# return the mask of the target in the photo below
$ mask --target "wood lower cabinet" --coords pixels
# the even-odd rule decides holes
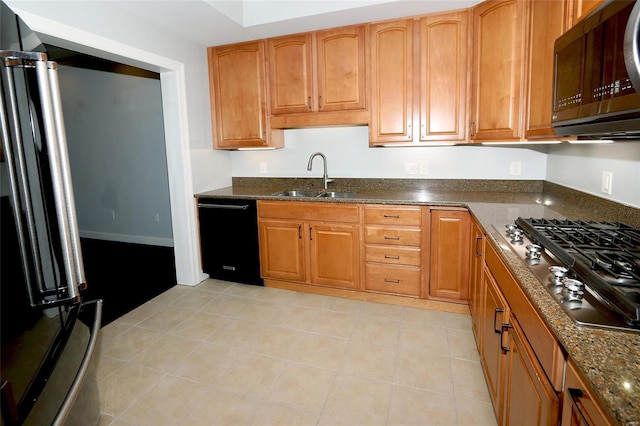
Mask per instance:
[[[359,206],[310,203],[258,201],[258,206],[261,265],[261,273],[264,278],[300,282],[341,288],[358,289],[360,285],[360,247]]]
[[[214,142],[215,149],[260,148],[277,148],[283,146],[284,140],[283,130],[270,130],[270,115],[267,102],[268,96],[264,40],[244,43],[208,48],[210,88]]]
[[[554,426],[558,424],[560,402],[559,398],[550,382],[546,378],[545,373],[542,369],[533,350],[529,344],[516,316],[514,315],[509,319],[509,324],[504,327],[506,331],[502,350],[506,352],[504,393],[503,425],[531,426]]]
[[[368,291],[416,297],[424,297],[423,274],[423,258],[425,254],[422,248],[424,214],[422,207],[398,206],[367,205],[364,209],[364,230],[365,276],[364,288]]]
[[[482,332],[481,318],[483,317],[484,286],[483,281],[485,235],[482,230],[475,220],[471,220],[471,245],[470,249],[471,263],[470,270],[469,307],[472,318],[472,329],[479,349],[481,352]]]
[[[561,426],[591,426],[614,425],[599,401],[595,398],[572,359],[568,358],[566,366],[565,383],[564,390]]]
[[[526,12],[529,2],[518,0],[486,0],[473,8],[473,41],[471,120],[470,137],[473,142],[519,140],[522,136],[522,115],[524,71],[526,48]]]
[[[485,261],[481,310],[471,310],[474,316],[479,315],[480,339],[478,345],[482,365],[496,416],[500,425],[556,425],[559,420],[560,394],[563,381],[564,358],[558,342],[540,318],[498,255],[495,248],[489,244],[485,244]]]
[[[431,262],[429,286],[429,297],[462,303],[468,303],[469,295],[470,242],[471,220],[469,212],[465,209],[439,209],[431,208],[430,238],[430,258]]]

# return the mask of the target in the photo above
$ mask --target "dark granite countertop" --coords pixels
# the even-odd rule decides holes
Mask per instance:
[[[539,218],[561,218],[610,221],[621,221],[640,228],[640,209],[625,206],[546,182],[510,183],[491,181],[453,181],[445,182],[423,181],[419,185],[408,182],[369,180],[361,185],[351,180],[343,183],[338,190],[357,191],[355,198],[340,199],[283,197],[271,195],[284,189],[304,189],[314,185],[302,180],[267,181],[259,179],[235,182],[235,186],[196,194],[197,198],[237,198],[325,202],[433,205],[467,207],[480,224],[539,313],[591,385],[612,417],[622,425],[640,425],[640,333],[613,331],[576,325],[529,270],[525,263],[503,243],[494,225],[502,227],[519,216]]]

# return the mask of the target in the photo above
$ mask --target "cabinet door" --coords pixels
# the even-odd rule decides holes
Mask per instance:
[[[506,360],[504,410],[503,425],[529,426],[554,426],[558,424],[559,416],[559,398],[540,365],[533,350],[527,341],[523,331],[516,318],[512,315],[510,321],[510,327],[504,338],[505,346],[508,350]]]
[[[267,111],[266,104],[265,49],[263,40],[220,47],[209,48],[208,52],[210,71],[210,81],[212,89],[212,108],[215,113],[214,126],[215,140],[214,147],[223,149],[245,147],[263,147],[268,145]]]
[[[482,334],[483,338],[482,347],[480,353],[490,395],[497,418],[500,419],[502,411],[502,384],[504,361],[505,355],[501,348],[502,342],[502,338],[501,325],[509,322],[510,311],[506,301],[495,281],[488,268],[484,269],[484,279],[486,294],[484,301],[482,326],[483,324]]]
[[[318,111],[336,111],[365,108],[366,104],[365,30],[365,26],[353,26],[355,27],[340,28],[316,32],[317,63]]]
[[[312,55],[312,33],[268,39],[268,52],[270,76],[270,89],[271,110],[272,114],[297,113],[312,112],[314,103],[313,94],[313,81],[314,77]]]
[[[454,13],[425,16],[420,21],[420,128],[420,141],[443,140],[463,141],[466,137],[467,111],[469,39],[468,10]]]
[[[483,281],[484,255],[484,250],[485,238],[484,234],[478,225],[473,220],[471,235],[471,270],[469,298],[469,305],[472,318],[472,327],[478,347],[481,352],[482,332],[482,319],[484,302],[483,298],[485,293]]]
[[[468,303],[470,252],[470,214],[466,211],[432,210],[431,215],[431,266],[430,271],[429,294],[430,298],[439,298]]]
[[[397,142],[413,142],[412,126],[413,120],[413,111],[414,39],[413,20],[400,20],[372,25],[370,41],[371,47],[371,91],[372,95],[370,133],[370,144],[375,145]]]
[[[359,227],[355,225],[310,223],[308,229],[310,245],[310,260],[311,270],[310,279],[311,283],[346,288],[359,288]]]
[[[305,262],[304,223],[296,221],[282,221],[270,220],[268,221],[260,221],[259,225],[260,231],[260,247],[262,276],[265,278],[280,279],[284,279],[296,281],[305,281],[306,276],[305,271]]]
[[[471,139],[476,141],[495,140],[512,140],[521,138],[522,104],[522,88],[525,47],[526,24],[525,13],[528,2],[517,0],[489,0],[481,3],[473,9],[473,37],[474,43],[472,72]]]
[[[588,426],[613,425],[614,423],[606,413],[598,400],[594,398],[592,392],[587,386],[579,371],[570,357],[566,363],[565,385],[565,389],[563,397],[563,402],[561,426]]]
[[[566,9],[562,1],[533,0],[530,2],[528,56],[527,66],[526,121],[525,134],[526,138],[547,137],[552,137],[556,134],[551,126],[554,64],[554,42],[564,32],[566,19],[565,14]]]
[[[604,0],[565,0],[566,5],[568,10],[567,19],[567,30],[573,26],[581,20],[587,16],[598,7],[606,1]]]

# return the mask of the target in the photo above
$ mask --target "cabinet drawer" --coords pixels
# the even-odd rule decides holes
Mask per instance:
[[[368,244],[385,244],[421,247],[421,230],[418,228],[396,228],[388,227],[366,226],[365,229],[365,242]]]
[[[413,296],[419,297],[420,293],[420,285],[421,269],[410,267],[366,264],[365,288],[366,290]]]
[[[380,246],[366,245],[366,262],[373,262],[411,266],[415,266],[419,267],[421,264],[421,250],[418,248],[414,248],[390,246]]]
[[[258,213],[260,218],[279,219],[287,219],[303,221],[311,221],[332,222],[359,223],[359,207],[357,204],[319,203],[315,202],[277,201],[270,201],[260,200],[258,203]]]
[[[366,206],[364,218],[365,224],[379,224],[402,225],[407,225],[420,226],[422,216],[420,207],[379,206]]]

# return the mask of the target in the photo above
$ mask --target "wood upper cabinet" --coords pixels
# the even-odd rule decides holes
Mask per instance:
[[[606,412],[599,401],[593,397],[593,393],[588,387],[578,369],[570,357],[566,363],[565,386],[563,397],[561,426],[592,426],[611,425],[615,424]]]
[[[525,44],[527,31],[526,10],[528,2],[517,0],[486,0],[473,8],[473,47],[471,121],[470,136],[472,140],[478,142],[487,141],[518,140],[522,137],[523,83],[526,49]]]
[[[531,0],[529,14],[529,36],[528,45],[527,72],[525,134],[525,138],[547,138],[554,137],[555,133],[551,125],[551,120],[553,96],[554,54],[554,44],[556,39],[566,31],[566,8],[564,3],[560,1],[536,0]]]
[[[263,278],[299,282],[343,288],[358,289],[360,284],[360,240],[359,207],[355,205],[339,205],[311,203],[258,201],[260,240],[261,270]]]
[[[311,125],[328,124],[322,115],[279,117],[280,115],[358,111],[342,116],[334,114],[328,117],[335,124],[365,124],[368,114],[363,113],[367,106],[366,97],[367,80],[366,75],[366,25],[346,27],[268,39],[267,44],[269,69],[270,73],[271,111],[274,116],[273,127],[284,126],[292,126],[296,123]]]
[[[545,373],[539,363],[533,350],[529,344],[523,331],[516,317],[512,314],[503,343],[506,356],[504,391],[504,402],[503,425],[532,426],[538,426],[542,425],[553,426],[558,425],[560,401],[553,387],[547,379]]]
[[[431,209],[430,237],[431,245],[430,255],[431,259],[429,290],[429,297],[464,303],[468,303],[469,293],[470,241],[471,224],[470,215],[467,210],[449,210]]]
[[[566,28],[567,30],[573,26],[592,12],[598,7],[606,1],[604,0],[565,0],[566,16]]]
[[[245,43],[208,48],[208,54],[214,143],[214,147],[218,149],[277,147],[283,146],[283,131],[272,131],[269,127],[269,113],[267,107],[268,96],[265,64],[265,45],[263,40]]]
[[[469,31],[469,10],[458,12],[425,16],[420,19],[420,61],[419,82],[420,118],[419,141],[465,141],[467,133],[467,101],[469,88],[468,67],[471,35]]]
[[[371,120],[369,128],[370,144],[375,145],[399,142],[405,143],[413,142],[414,136],[412,131],[414,110],[414,20],[406,19],[370,25],[371,85]]]
[[[405,19],[371,25],[371,107],[370,144],[374,146],[397,143],[464,141],[466,137],[467,115],[469,40],[469,11],[462,11],[426,16],[420,19]]]

